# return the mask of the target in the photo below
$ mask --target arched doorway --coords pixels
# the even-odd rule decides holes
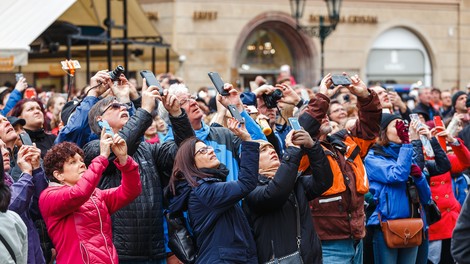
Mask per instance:
[[[269,12],[260,15],[251,20],[243,29],[236,43],[232,61],[232,72],[235,72],[240,78],[242,87],[249,87],[249,81],[252,81],[258,75],[263,75],[271,84],[275,84],[279,71],[280,66],[286,64],[291,65],[291,72],[294,76],[297,82],[309,86],[313,86],[316,76],[316,64],[314,60],[317,54],[316,50],[311,39],[302,34],[297,31],[295,21],[288,14],[279,12]]]
[[[401,27],[395,27],[384,32],[375,40],[369,54],[367,64],[367,80],[371,83],[377,82],[384,83],[410,85],[414,83],[421,83],[426,86],[432,86],[432,68],[430,58],[427,50],[418,36],[408,29]]]

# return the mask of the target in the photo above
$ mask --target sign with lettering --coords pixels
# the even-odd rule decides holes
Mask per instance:
[[[213,20],[217,19],[217,12],[215,11],[194,11],[193,16],[193,20]]]
[[[377,24],[378,22],[378,18],[377,16],[359,15],[350,15],[348,16],[344,16],[340,17],[339,23],[362,24]],[[320,19],[320,15],[315,15],[311,14],[309,17],[309,22],[315,23],[319,23]],[[327,15],[324,18],[325,23],[329,23],[329,19]]]

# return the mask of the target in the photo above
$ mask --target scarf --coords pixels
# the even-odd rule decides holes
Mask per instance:
[[[205,141],[208,136],[210,132],[210,127],[206,124],[204,122],[200,122],[202,123],[202,125],[201,129],[197,130],[194,130],[197,138],[203,141]],[[163,141],[164,142],[171,140],[174,140],[173,130],[172,126],[168,126],[168,131]]]

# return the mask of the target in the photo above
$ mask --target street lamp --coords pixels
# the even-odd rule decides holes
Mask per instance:
[[[311,37],[319,37],[321,45],[321,76],[324,77],[324,43],[329,34],[335,30],[336,26],[339,21],[340,17],[340,9],[342,0],[324,0],[326,3],[328,11],[328,17],[329,23],[325,25],[325,20],[324,16],[319,16],[319,25],[313,26],[305,26],[301,25],[299,21],[302,17],[305,9],[306,0],[290,0],[291,13],[292,17],[296,20],[297,29],[302,31],[306,34]]]

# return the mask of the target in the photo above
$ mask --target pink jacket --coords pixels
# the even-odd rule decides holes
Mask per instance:
[[[122,182],[120,187],[104,190],[96,189],[102,174],[108,165],[108,160],[102,156],[97,156],[92,162],[77,184],[72,187],[53,183],[40,195],[39,206],[50,236],[57,251],[57,263],[118,263],[118,256],[112,240],[111,214],[128,204],[140,194],[142,188],[137,164],[130,156],[123,167],[115,160],[116,167],[122,172]]]

